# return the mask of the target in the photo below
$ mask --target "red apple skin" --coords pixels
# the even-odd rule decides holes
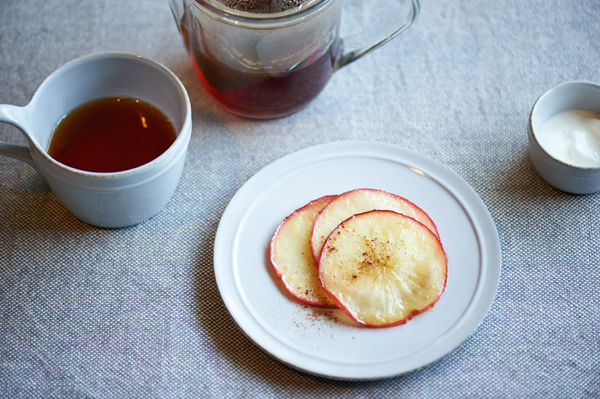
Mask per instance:
[[[379,189],[365,188],[361,188],[348,191],[337,196],[337,199],[341,201],[346,197],[353,195],[356,191],[371,192],[382,194],[406,203],[410,206],[417,210],[428,223],[430,225],[426,225],[439,240],[439,233],[435,224],[428,214],[422,209],[411,201],[403,197]],[[311,250],[317,265],[321,254],[320,251],[321,248],[316,248],[311,239]],[[317,220],[325,212],[327,207],[332,203],[330,202],[327,206],[320,211]],[[313,233],[315,230],[313,226]],[[317,223],[315,220],[315,226]]]
[[[275,248],[275,243],[280,230],[291,218],[317,203],[321,202],[325,204],[338,197],[335,195],[327,195],[311,201],[302,207],[296,210],[286,217],[278,227],[270,242],[270,261],[274,271],[275,275],[279,278],[290,295],[300,302],[316,307],[327,308],[336,308],[336,305],[332,301],[328,303],[313,301],[298,295],[293,288],[288,286],[284,278],[284,276],[280,271],[274,258]],[[323,290],[319,280],[319,289]],[[317,270],[317,266],[315,263],[315,267]]]
[[[419,221],[406,215],[401,215],[421,225],[428,231],[438,243],[444,254],[446,268],[445,270],[443,288],[436,299],[423,308],[414,310],[404,318],[393,323],[381,324],[369,324],[355,318],[348,310],[343,303],[342,303],[330,292],[326,289],[320,276],[320,278],[323,289],[331,298],[335,302],[336,306],[342,310],[348,317],[360,325],[370,328],[387,328],[405,324],[416,316],[434,307],[434,306],[439,300],[445,290],[447,282],[447,262],[448,260],[447,255],[440,240],[438,235],[433,232],[429,228]],[[340,224],[342,224],[360,214],[358,214],[350,217]],[[334,234],[337,228],[329,234],[328,239]],[[397,213],[393,211],[382,210],[377,212],[386,212]],[[320,259],[323,255],[321,252],[318,264],[320,269]],[[368,213],[373,211],[365,212],[363,213]]]

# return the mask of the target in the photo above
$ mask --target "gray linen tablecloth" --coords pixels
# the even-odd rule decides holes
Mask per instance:
[[[232,116],[209,100],[197,81],[166,0],[110,1],[0,0],[0,103],[25,105],[40,82],[57,67],[78,56],[101,51],[126,51],[153,58],[169,67],[185,83],[193,108],[193,131],[183,175],[176,193],[161,213],[136,227],[112,230],[95,228],[78,221],[63,208],[43,179],[27,164],[0,156],[0,397],[16,398],[368,397],[569,398],[600,398],[600,194],[568,195],[549,186],[536,172],[528,155],[526,128],[529,112],[537,96],[558,83],[574,80],[600,81],[600,4],[597,0],[543,1],[424,0],[416,23],[392,42],[336,73],[326,88],[308,108],[292,116],[273,121],[251,121]],[[318,144],[347,140],[364,140],[395,144],[435,159],[462,177],[481,197],[496,224],[502,250],[502,270],[496,298],[484,322],[464,344],[443,359],[423,369],[396,378],[367,382],[335,381],[298,372],[265,354],[237,329],[218,292],[213,269],[213,246],[219,221],[232,196],[255,173],[286,154]],[[27,142],[15,127],[1,124],[0,140],[23,145]]]

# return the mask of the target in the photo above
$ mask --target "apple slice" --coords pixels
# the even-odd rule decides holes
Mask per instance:
[[[402,197],[381,190],[371,189],[356,189],[342,194],[332,201],[320,212],[315,221],[312,234],[310,240],[311,250],[317,263],[319,258],[323,244],[332,231],[342,222],[353,215],[373,210],[389,210],[409,216],[422,223],[432,231],[435,236],[439,239],[439,235],[436,226],[426,213],[413,203]]]
[[[347,315],[360,324],[370,327],[388,327],[405,323],[414,316],[432,307],[445,289],[447,273],[447,258],[440,242],[430,229],[414,219],[392,211],[375,210],[353,216],[341,223],[331,234],[326,241],[318,264],[320,280],[324,289]]]
[[[336,307],[335,302],[323,291],[318,275],[318,269],[312,254],[309,242],[314,222],[318,212],[337,196],[333,195],[322,197],[311,202],[287,216],[277,229],[270,242],[270,259],[275,272],[291,295],[301,301],[314,306],[327,307]]]

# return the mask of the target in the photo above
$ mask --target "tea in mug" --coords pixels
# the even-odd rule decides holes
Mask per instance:
[[[160,110],[148,103],[129,97],[108,97],[91,101],[80,106],[69,113],[57,124],[51,137],[48,153],[54,159],[68,166],[81,170],[92,172],[117,172],[135,168],[153,160],[166,151],[176,139],[177,134],[171,122]]]

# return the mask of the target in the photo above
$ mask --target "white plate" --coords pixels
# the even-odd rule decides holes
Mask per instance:
[[[360,380],[388,378],[418,369],[438,360],[451,352],[467,339],[483,320],[493,301],[498,285],[501,263],[500,247],[495,225],[486,207],[471,187],[457,175],[439,163],[417,153],[388,144],[368,142],[337,142],[305,149],[284,157],[266,167],[246,182],[230,202],[220,222],[215,241],[214,264],[217,284],[226,306],[236,322],[249,338],[265,351],[283,363],[312,374],[337,379]],[[338,309],[320,309],[305,305],[291,298],[273,273],[269,258],[269,242],[275,230],[285,217],[311,200],[327,194],[338,194],[355,188],[377,188],[405,197],[426,211],[436,224],[448,259],[448,274],[446,290],[434,307],[403,325],[377,329],[361,327],[353,322]]]

